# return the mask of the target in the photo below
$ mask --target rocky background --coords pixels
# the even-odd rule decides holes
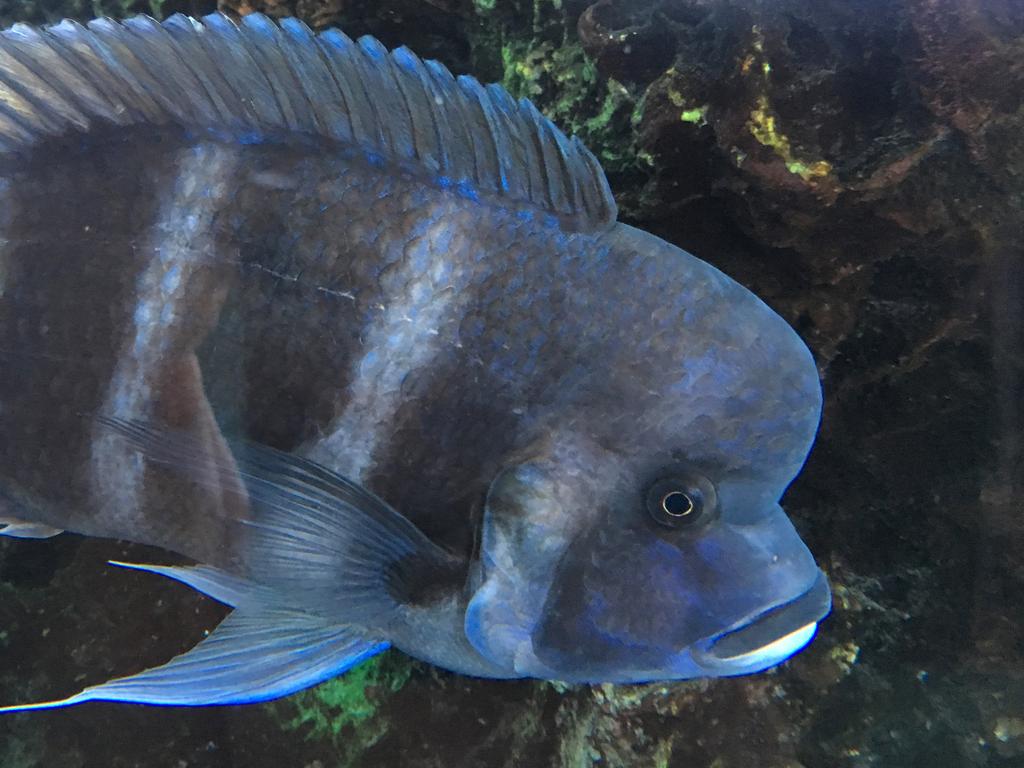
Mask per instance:
[[[658,766],[748,768],[1024,766],[1024,467],[1022,463],[1024,328],[1024,5],[1015,0],[225,0],[224,10],[300,16],[316,28],[338,24],[352,36],[370,33],[530,97],[564,128],[581,135],[604,162],[625,220],[666,238],[724,269],[759,294],[799,330],[817,355],[827,397],[820,442],[783,503],[834,582],[837,606],[810,648],[775,672],[747,679],[626,687],[489,682],[456,677],[392,654],[310,692],[264,706],[179,710],[94,704],[65,711],[0,717],[0,766],[109,766],[411,766]],[[140,548],[64,535],[49,542],[0,542],[0,689],[4,703],[73,688],[168,658],[196,641],[222,614],[216,604],[154,578],[104,567],[105,558],[146,558]],[[135,13],[209,12],[206,0],[2,0],[1,23]]]

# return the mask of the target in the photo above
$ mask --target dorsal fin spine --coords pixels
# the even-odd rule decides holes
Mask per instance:
[[[357,68],[361,76],[356,78],[357,82],[356,86],[362,90],[365,101],[373,117],[372,121],[377,129],[374,139],[377,147],[385,147],[394,145],[391,133],[391,122],[387,111],[381,111],[379,96],[371,84],[381,88],[382,84],[379,70],[374,67],[372,60],[364,51],[364,38],[354,41],[351,53],[351,60]]]
[[[85,117],[64,95],[52,87],[39,73],[35,68],[26,65],[17,53],[17,46],[4,34],[0,39],[0,71],[11,74],[0,86],[4,88],[9,88],[20,96],[38,118],[39,129],[54,133],[61,129],[69,122],[81,124]]]
[[[439,137],[424,85],[418,76],[415,56],[406,47],[400,47],[391,52],[394,65],[392,72],[394,83],[400,92],[407,108],[407,115],[410,122],[414,157],[428,169],[437,171],[441,167],[438,157]],[[399,71],[409,73],[412,77],[397,76]]]
[[[92,116],[99,116],[105,119],[112,119],[112,106],[108,97],[85,77],[62,54],[61,46],[48,31],[41,31],[20,23],[3,35],[12,45],[11,50],[26,66],[35,70],[37,75],[58,95],[76,111],[70,122],[84,130],[90,125]]]
[[[288,49],[294,50],[296,46],[289,42],[289,37],[281,27],[260,14],[252,14],[260,19],[259,23],[254,23],[252,29],[269,42],[265,48],[270,67],[279,77],[281,99],[287,106],[288,113],[295,121],[294,127],[289,126],[290,130],[307,131],[319,121],[315,103],[307,95],[301,71],[294,66],[294,56],[288,56]]]
[[[509,138],[507,150],[511,158],[510,165],[521,168],[527,167],[529,153],[523,138],[520,128],[513,118],[515,111],[515,103],[504,89],[497,85],[492,84],[485,87],[495,108],[495,117],[505,128],[506,134]],[[510,191],[513,195],[528,199],[533,199],[531,191],[529,173],[513,176],[509,181]]]
[[[82,131],[89,127],[88,109],[90,99],[96,99],[95,91],[56,54],[39,31],[25,24],[17,24],[0,35],[0,43],[8,56],[36,78],[41,86],[50,90],[52,103],[56,104],[62,118]],[[45,62],[35,61],[25,49],[30,49],[39,57],[45,57]],[[66,87],[61,78],[74,80],[77,87]],[[58,69],[58,76],[54,76],[50,69]]]
[[[296,19],[285,19],[281,24],[281,29],[290,43],[281,46],[281,51],[291,67],[310,107],[312,115],[320,131],[343,141],[351,139],[351,132],[346,132],[347,124],[337,104],[341,97],[315,42],[313,34],[306,25]],[[332,98],[317,99],[319,93],[329,94]]]
[[[332,63],[336,76],[346,83],[351,101],[354,128],[358,121],[357,142],[366,150],[383,145],[385,138],[381,131],[378,115],[371,96],[366,90],[362,75],[363,68],[356,44],[347,36],[336,30],[329,30],[322,37],[330,36],[331,52],[335,57]],[[366,118],[372,118],[368,125]]]
[[[157,85],[118,34],[114,22],[104,17],[88,22],[86,40],[102,63],[123,81],[135,107],[143,116],[146,121],[156,124],[165,124],[168,120],[167,110],[174,114],[178,109],[165,110],[164,106],[169,100],[165,94],[156,95]],[[148,82],[140,82],[140,75]]]
[[[436,90],[437,95],[446,106],[444,117],[450,128],[454,138],[448,148],[451,158],[447,175],[452,177],[452,181],[457,181],[455,169],[459,166],[457,154],[460,150],[464,152],[473,147],[473,141],[466,122],[466,116],[462,113],[460,100],[455,97],[455,82],[450,72],[437,61],[426,61],[424,64]],[[475,163],[472,170],[475,177]]]
[[[230,33],[226,31],[227,26],[218,14],[204,18],[196,37],[211,68],[210,77],[212,83],[215,77],[224,87],[225,106],[229,109],[232,102],[238,105],[238,109],[233,120],[227,125],[260,125],[262,118],[253,99],[243,98],[244,84],[252,79],[252,75],[237,65],[245,63],[236,50],[235,41],[229,36],[236,34],[232,24]]]
[[[539,137],[535,131],[523,130],[519,132],[523,139],[523,144],[529,181],[530,199],[548,198],[548,192],[545,179],[541,171],[541,166],[543,159],[543,155],[538,146]],[[522,105],[530,103],[526,99],[521,99],[516,102],[516,114],[529,114],[529,108]]]
[[[262,129],[276,129],[284,122],[272,93],[272,86],[244,44],[241,30],[221,14],[211,14],[203,19],[211,34],[205,37],[209,52],[215,61],[223,62],[220,68],[229,85],[239,93],[249,96],[241,99],[246,110],[251,116],[256,126]]]
[[[2,64],[3,71],[11,74],[13,82],[7,83],[12,85],[20,79],[18,72],[28,73],[24,87],[33,92],[35,101],[44,103],[62,119],[83,130],[89,126],[89,120],[79,107],[73,90],[61,86],[59,78],[47,77],[47,67],[34,60],[23,48],[29,48],[44,56],[49,48],[37,30],[22,24],[17,24],[0,35],[0,48],[5,59]],[[57,56],[50,55],[48,62],[52,66],[62,63]],[[74,73],[65,66],[61,73],[74,78]]]
[[[224,78],[204,43],[204,38],[208,36],[206,29],[188,17],[181,14],[176,14],[161,25],[166,31],[170,44],[174,46],[181,61],[188,67],[211,101],[219,125],[226,128],[240,128],[240,117],[246,113],[244,105],[235,92]]]
[[[431,119],[436,135],[438,171],[441,175],[450,176],[452,167],[451,157],[445,139],[452,131],[445,110],[441,109],[442,99],[441,93],[426,63],[410,51],[410,56],[414,60],[416,75],[420,82],[427,102]]]
[[[536,187],[543,199],[549,203],[554,197],[551,184],[551,180],[546,160],[543,141],[540,131],[528,131],[529,142],[530,160],[529,166],[535,175]],[[519,109],[527,115],[536,126],[540,114],[529,100],[524,98],[519,100]]]
[[[459,91],[460,99],[470,117],[470,128],[474,138],[475,154],[478,160],[476,183],[482,185],[487,180],[497,178],[500,172],[500,160],[498,151],[486,117],[478,102],[473,96],[471,82],[476,82],[467,76],[461,75],[456,78],[456,85]]]
[[[508,169],[506,165],[506,159],[502,150],[496,142],[497,130],[497,125],[484,93],[483,86],[473,78],[463,76],[458,79],[458,84],[469,97],[468,100],[479,113],[487,130],[482,133],[490,154],[494,156],[495,166],[495,175],[499,180],[502,192],[508,192]]]
[[[38,132],[52,133],[56,131],[51,122],[40,120],[21,90],[4,84],[0,86],[0,109],[8,123],[22,137],[29,139]]]
[[[402,83],[403,77],[394,58],[380,42],[370,37],[360,38],[361,47],[369,58],[369,64],[376,72],[380,78],[388,104],[393,111],[389,111],[390,118],[387,123],[392,136],[391,147],[397,147],[400,156],[412,160],[418,159],[415,136],[415,121],[412,104]]]
[[[296,89],[287,82],[294,79],[290,69],[279,54],[277,36],[278,28],[264,16],[257,14],[251,14],[244,17],[239,28],[244,41],[248,42],[246,50],[256,63],[258,69],[270,84],[272,93],[282,120],[281,128],[291,131],[299,130],[303,123],[296,111],[289,96]]]
[[[614,200],[609,196],[602,195],[602,190],[596,189],[591,191],[596,199],[588,208],[595,218],[614,220],[617,214]],[[603,180],[603,170],[597,158],[589,152],[582,152],[581,156],[593,175],[600,174]],[[583,148],[582,142],[577,138],[579,145]]]
[[[327,30],[316,37],[317,46],[327,65],[328,71],[331,75],[345,103],[345,112],[348,118],[353,142],[358,146],[369,146],[371,135],[369,129],[362,125],[362,112],[359,108],[360,94],[354,89],[346,76],[346,46],[351,47],[351,42],[344,34],[337,30]]]
[[[131,111],[122,95],[117,94],[118,89],[113,87],[108,78],[96,78],[96,55],[83,36],[89,34],[85,28],[67,21],[57,25],[43,30],[41,34],[56,58],[66,63],[68,69],[77,78],[93,86],[94,92],[105,109],[97,115],[116,124],[125,124],[128,120]]]
[[[577,201],[574,196],[576,191],[574,187],[575,178],[571,171],[565,147],[559,139],[560,133],[551,122],[544,122],[545,130],[549,140],[544,145],[551,153],[554,159],[552,174],[554,178],[556,169],[561,169],[560,178],[565,181],[558,185],[557,180],[553,178],[553,182],[561,203],[563,213],[568,214],[577,208]]]
[[[564,176],[569,182],[567,187],[569,206],[570,210],[577,210],[586,209],[586,201],[580,183],[579,175],[571,171],[569,157],[573,150],[566,136],[560,132],[554,131],[552,135],[559,150],[561,163],[564,170]]]
[[[187,81],[174,83],[178,93],[187,97],[189,106],[195,119],[215,124],[221,120],[215,101],[186,59],[182,55],[176,43],[167,28],[148,17],[137,16],[125,21],[124,25],[130,32],[124,36],[136,57],[147,69],[150,75],[159,82],[162,90],[167,90],[170,85],[162,74],[169,71],[182,73]]]

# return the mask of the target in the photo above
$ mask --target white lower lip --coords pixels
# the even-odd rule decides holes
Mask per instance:
[[[739,665],[760,664],[760,663],[771,664],[782,660],[795,653],[807,644],[813,637],[817,627],[816,622],[804,626],[757,649],[730,657],[721,659],[721,661]]]

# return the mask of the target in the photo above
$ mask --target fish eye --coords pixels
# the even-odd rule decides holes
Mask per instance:
[[[683,491],[672,490],[665,494],[661,500],[661,511],[665,514],[672,518],[683,518],[695,512],[697,508],[695,503],[691,497]]]
[[[648,489],[646,496],[647,511],[655,522],[664,527],[673,528],[688,527],[707,517],[714,509],[716,502],[716,496],[713,485],[703,477],[683,477],[662,478]]]

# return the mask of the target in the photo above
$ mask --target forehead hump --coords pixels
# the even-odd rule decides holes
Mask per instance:
[[[621,420],[629,421],[638,441],[685,451],[687,456],[729,469],[750,466],[770,469],[787,483],[801,466],[817,429],[821,400],[817,371],[810,351],[788,324],[752,293],[705,262],[653,236],[626,226],[613,236],[610,258],[618,260],[622,273],[606,281],[604,292],[608,299],[604,322],[623,322],[623,342],[607,352],[609,396],[617,398]],[[615,307],[630,307],[617,318]]]

